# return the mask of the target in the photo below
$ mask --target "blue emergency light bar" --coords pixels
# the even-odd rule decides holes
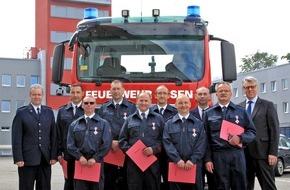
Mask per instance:
[[[98,17],[98,9],[94,8],[92,8],[88,7],[90,8],[85,8],[84,13],[84,19],[93,19]]]
[[[187,15],[191,17],[200,17],[200,7],[198,6],[192,5],[194,6],[188,6],[187,9]]]

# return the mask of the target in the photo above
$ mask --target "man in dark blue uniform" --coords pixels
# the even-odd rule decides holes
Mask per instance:
[[[246,190],[246,186],[247,182],[246,177],[246,164],[244,152],[244,147],[254,139],[256,134],[255,126],[243,107],[236,105],[230,101],[232,93],[230,83],[225,82],[221,82],[216,85],[216,95],[218,99],[218,103],[206,110],[203,118],[208,140],[208,146],[205,161],[207,170],[215,175],[217,185],[216,189],[230,190]],[[227,141],[220,138],[221,126],[223,119],[244,128],[244,132],[240,135],[231,135]],[[243,147],[237,146],[242,142]]]
[[[158,155],[161,151],[162,141],[162,136],[164,124],[164,120],[162,116],[156,113],[149,109],[151,105],[151,95],[147,92],[141,92],[137,97],[137,104],[138,110],[127,118],[121,130],[119,138],[119,145],[121,149],[125,152],[129,149],[139,140],[140,140],[144,143],[146,147],[143,151],[143,155],[149,156],[153,154],[158,157]],[[147,190],[160,190],[160,168],[158,159],[149,167],[143,172],[128,156],[127,163],[127,172],[128,190],[142,190],[144,185]]]
[[[73,84],[70,89],[70,94],[71,102],[61,107],[59,111],[58,112],[57,118],[58,140],[59,144],[58,159],[59,163],[62,164],[63,158],[67,163],[67,178],[65,178],[64,189],[65,190],[74,190],[73,179],[74,181],[75,158],[68,153],[67,148],[67,136],[69,127],[71,123],[79,117],[84,115],[84,113],[83,109],[81,105],[82,101],[82,98],[84,94],[81,84]]]
[[[157,87],[155,91],[155,95],[156,101],[157,99],[156,105],[152,106],[151,108],[153,111],[162,115],[164,119],[164,121],[166,121],[177,113],[177,109],[169,104],[167,102],[169,98],[170,94],[168,89],[165,85],[161,85]],[[168,182],[168,158],[165,152],[164,148],[162,148],[162,152],[159,154],[160,166],[160,171],[162,179],[161,188],[161,190],[167,190],[169,189]]]
[[[118,140],[120,131],[123,124],[127,117],[136,111],[136,105],[132,102],[128,101],[127,99],[123,97],[124,91],[125,90],[121,81],[115,79],[111,84],[110,92],[112,96],[112,99],[104,103],[100,108],[98,113],[100,117],[108,121],[110,125],[113,140],[112,142],[111,149],[116,152],[119,148],[119,144]],[[126,178],[126,164],[124,167],[120,167],[110,164],[104,163],[105,185],[105,190],[125,190],[127,185]]]
[[[33,190],[36,181],[36,190],[51,190],[51,166],[57,162],[57,132],[54,115],[52,109],[41,104],[43,96],[43,90],[42,85],[36,84],[31,86],[30,91],[30,99],[31,103],[28,105],[18,109],[12,124],[12,146],[14,163],[18,166],[19,184],[19,190]]]
[[[196,172],[196,179],[195,184],[174,182],[169,182],[169,190],[196,190],[203,189],[202,178],[202,167],[203,161],[202,159],[205,153],[206,147],[206,135],[204,130],[204,126],[201,120],[200,120],[195,117],[189,112],[191,105],[189,98],[185,95],[180,95],[176,100],[176,107],[179,113],[177,114],[166,122],[163,135],[163,144],[170,161],[175,163],[180,168],[187,170],[191,169],[194,163],[197,167]]]
[[[205,87],[201,87],[197,89],[196,88],[196,92],[195,99],[197,100],[198,106],[190,111],[190,113],[194,115],[197,118],[201,120],[206,109],[207,110],[209,107],[209,102],[211,97],[209,89]],[[207,179],[208,190],[215,190],[216,188],[214,175],[206,170],[205,168],[205,164],[202,165],[203,179],[203,186],[204,188],[206,184],[205,181],[205,174]]]
[[[67,140],[67,149],[70,154],[77,160],[78,160],[83,167],[91,167],[97,162],[101,164],[100,183],[89,181],[74,179],[74,190],[103,190],[103,158],[108,152],[111,146],[112,139],[111,137],[109,123],[105,120],[99,117],[95,112],[96,102],[93,96],[88,96],[83,99],[82,106],[84,110],[84,115],[79,118],[72,123],[69,128]]]

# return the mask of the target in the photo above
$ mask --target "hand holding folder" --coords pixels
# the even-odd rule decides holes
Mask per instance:
[[[232,138],[230,137],[236,135],[242,135],[240,134],[244,133],[244,128],[243,128],[240,126],[234,123],[228,122],[230,121],[223,120],[222,122],[220,134],[220,138],[225,140],[228,141]],[[241,143],[237,145],[240,147],[242,147],[242,143]]]
[[[169,162],[168,179],[168,181],[173,182],[190,183],[195,184],[196,182],[196,164],[194,164],[190,170],[188,170],[182,169],[177,166],[177,164],[172,163],[174,162]]]
[[[142,141],[140,140],[138,140],[126,153],[135,163],[143,172],[152,164],[158,159],[153,154],[149,156],[144,155],[143,151],[146,147]]]
[[[84,180],[86,181],[99,182],[100,177],[101,165],[100,163],[95,163],[92,167],[84,166],[85,167],[81,166],[81,165],[79,161],[75,161],[75,170],[74,179]]]

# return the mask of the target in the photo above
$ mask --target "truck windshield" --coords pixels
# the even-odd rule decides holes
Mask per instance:
[[[84,82],[87,81],[94,82],[98,81],[105,82],[109,82],[116,78],[130,82],[161,82],[179,81],[184,82],[197,81],[201,80],[204,74],[204,36],[199,32],[187,34],[178,33],[173,35],[168,26],[162,29],[163,32],[156,33],[156,27],[150,32],[148,28],[142,32],[142,28],[132,27],[132,32],[127,28],[108,26],[105,27],[99,26],[98,27],[89,29],[85,31],[80,31],[78,35],[77,75],[79,80]],[[191,31],[198,31],[199,29],[190,28]],[[184,28],[179,29],[184,31]],[[165,33],[164,31],[170,31]]]

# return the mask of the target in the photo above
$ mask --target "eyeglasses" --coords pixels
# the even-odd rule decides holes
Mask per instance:
[[[247,90],[256,88],[257,85],[252,85],[254,86],[244,86],[244,89],[248,89]]]
[[[84,102],[83,101],[84,105],[89,105],[87,104],[93,105],[96,103],[94,102]]]
[[[160,95],[168,95],[168,93],[166,92],[158,92],[155,94]]]

